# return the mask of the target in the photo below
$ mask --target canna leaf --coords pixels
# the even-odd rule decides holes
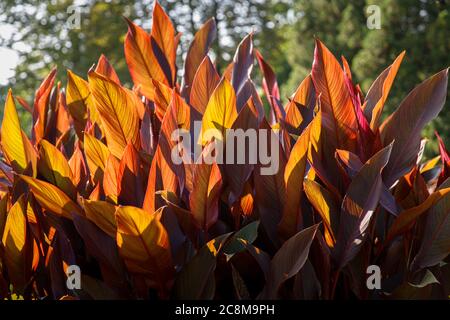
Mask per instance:
[[[383,173],[383,180],[387,187],[391,187],[398,179],[409,171],[416,163],[418,156],[421,142],[420,135],[422,129],[428,122],[435,118],[442,108],[445,102],[448,79],[448,69],[445,69],[424,81],[413,90],[408,95],[401,103],[397,110],[383,122],[380,129],[382,142],[385,146],[395,140],[392,150],[392,154],[390,160]]]
[[[8,162],[16,172],[22,173],[31,162],[36,161],[33,149],[27,137],[21,129],[19,119],[11,89],[9,89],[7,97],[6,97],[4,113],[1,129],[1,144],[3,152]]]
[[[231,83],[237,96],[238,98],[245,89],[245,85],[247,81],[250,77],[253,67],[253,62],[254,58],[253,53],[253,34],[251,33],[245,37],[238,46],[235,55],[233,59],[233,70],[232,74]],[[243,104],[237,106],[239,112],[243,105]],[[248,97],[245,97],[243,102],[245,103],[248,99]],[[241,99],[236,99],[239,101]]]
[[[88,75],[90,88],[96,102],[96,106],[102,121],[105,130],[105,134],[109,150],[115,156],[119,158],[121,157],[126,146],[130,141],[135,147],[139,147],[139,119],[137,113],[136,100],[132,99],[126,91],[114,82],[95,72],[91,71]]]
[[[209,164],[205,163],[204,159],[202,156],[195,165],[193,173],[193,189],[189,198],[190,209],[198,227],[206,231],[218,220],[219,206],[218,202],[222,185],[222,177],[218,165],[215,163]]]
[[[258,141],[258,146],[266,142],[268,153],[272,156],[268,165],[261,163],[262,157],[257,163],[253,172],[255,191],[255,201],[260,217],[262,226],[273,244],[279,245],[278,228],[286,201],[286,192],[284,179],[284,175],[286,164],[286,157],[284,152],[281,152],[282,148],[277,137],[264,118],[259,128],[267,131],[260,131],[259,139],[264,141]]]
[[[72,182],[75,187],[81,189],[79,190],[84,190],[88,177],[88,170],[83,152],[81,151],[79,140],[76,144],[74,152],[72,156],[69,160],[68,163],[72,173]]]
[[[262,84],[265,95],[271,105],[274,103],[272,99],[273,98],[280,100],[280,94],[278,85],[275,73],[272,68],[264,59],[259,51],[255,49],[255,55],[257,59],[260,69],[263,75],[263,80]]]
[[[315,95],[315,91],[311,75],[309,75],[303,80],[297,89],[295,93],[291,97],[289,102],[285,108],[286,112],[285,121],[288,126],[288,131],[295,134],[300,135],[301,133],[312,120],[314,115],[314,110],[316,102]]]
[[[86,215],[86,217],[112,238],[116,239],[117,229],[115,215],[116,208],[114,205],[104,201],[100,201],[84,200],[83,205]]]
[[[319,225],[317,224],[299,232],[285,242],[281,248],[277,252],[270,263],[267,282],[260,297],[264,299],[275,299],[278,295],[278,290],[282,283],[295,275],[301,270],[307,259],[312,242],[316,234]]]
[[[419,205],[415,207],[410,208],[401,212],[398,216],[394,221],[387,234],[385,242],[386,244],[393,240],[397,236],[407,231],[411,228],[414,221],[420,216],[426,212],[440,200],[450,192],[450,188],[444,188],[436,191],[431,194],[424,202]]]
[[[130,20],[126,19],[128,26],[128,31],[124,42],[125,56],[129,71],[134,84],[147,99],[153,100],[154,92],[152,83],[152,79],[162,82],[167,85],[170,85],[153,52],[150,36],[145,31]]]
[[[252,136],[252,129],[256,131],[259,127],[258,112],[251,98],[239,113],[231,128],[233,130],[233,137],[230,131],[226,141],[226,153],[227,161],[222,165],[222,169],[232,192],[231,201],[232,203],[240,197],[243,191],[245,184],[249,179],[254,167],[255,159],[253,159],[257,154],[257,146],[251,142],[256,136]],[[228,158],[231,158],[231,154],[235,155],[233,161],[229,161]],[[248,137],[247,136],[246,130],[249,130]]]
[[[325,46],[321,41],[317,40],[314,55],[314,60],[311,75],[316,91],[321,94],[321,104],[324,115],[330,116],[333,122],[332,125],[334,129],[335,137],[338,146],[342,148],[353,152],[356,148],[357,126],[355,113],[353,108],[353,104],[345,84],[344,77],[344,72],[336,59],[333,55]]]
[[[217,258],[224,244],[229,237],[231,233],[226,233],[211,240],[199,250],[195,256],[184,266],[177,277],[174,287],[175,294],[177,299],[195,300],[206,299],[213,299],[216,288],[214,272],[215,272],[217,264]]]
[[[7,217],[2,239],[2,243],[4,252],[4,262],[8,271],[9,276],[16,292],[23,293],[24,289],[27,284],[31,269],[31,264],[28,266],[27,259],[28,249],[27,244],[28,240],[27,235],[26,204],[25,195],[22,195],[14,204],[9,211]]]
[[[438,264],[447,257],[450,253],[450,195],[446,194],[437,201],[429,210],[426,217],[426,223],[421,245],[419,251],[414,259],[412,263],[412,269],[430,267]]]
[[[310,127],[308,127],[298,139],[292,149],[284,171],[284,180],[286,191],[286,202],[284,205],[283,215],[279,227],[279,231],[285,238],[289,238],[297,232],[302,223],[302,216],[301,205],[303,180],[307,169],[307,153],[310,141]]]
[[[120,163],[111,153],[107,160],[106,165],[104,170],[103,181],[103,187],[106,197],[114,203],[118,203],[118,194],[119,190],[118,183],[118,175],[120,168]]]
[[[91,177],[96,182],[102,175],[105,170],[106,162],[110,153],[108,149],[101,141],[97,139],[93,136],[89,134],[85,133],[84,136],[84,148],[87,162]]]
[[[81,208],[74,202],[62,191],[57,187],[47,182],[23,175],[19,175],[28,185],[32,191],[34,196],[41,206],[50,211],[56,214],[58,214],[66,218],[71,219],[73,214],[78,214],[83,215]]]
[[[76,199],[77,192],[72,182],[73,175],[68,162],[64,155],[50,143],[43,138],[40,142],[41,149],[40,150],[40,158],[38,164],[39,173],[49,182],[60,189],[73,200]]]
[[[168,281],[173,277],[173,270],[169,239],[167,232],[160,221],[162,208],[151,215],[139,208],[130,206],[119,206],[115,213],[117,228],[117,234],[116,239],[120,254],[124,260],[126,267],[130,273],[143,276],[149,280],[149,286],[158,289],[161,295],[164,295],[169,286]]]
[[[216,140],[223,141],[226,134],[226,129],[230,128],[237,117],[236,102],[236,97],[235,92],[229,81],[223,78],[212,94],[209,101],[202,119],[202,129],[201,142],[204,146],[213,136]]]
[[[102,54],[99,59],[96,68],[95,67],[95,72],[101,75],[102,75],[116,83],[116,84],[121,85],[119,78],[116,72],[111,64],[104,54]]]
[[[190,103],[202,116],[205,111],[209,101],[215,89],[220,82],[220,78],[216,70],[209,57],[205,55],[205,57],[199,66],[195,74],[194,78],[192,82],[192,87],[190,91]]]
[[[379,124],[379,120],[389,93],[399,68],[405,54],[404,50],[395,60],[392,64],[381,73],[369,89],[366,96],[364,103],[364,107],[363,111],[365,116],[369,122],[371,128],[373,132],[378,128]]]
[[[97,112],[95,108],[93,99],[90,91],[88,82],[79,77],[70,70],[67,70],[67,77],[66,101],[69,112],[74,122],[74,127],[77,134],[81,140],[83,137],[83,132],[85,129],[88,117],[93,122],[97,122],[99,121]]]
[[[190,97],[191,93],[191,89],[193,85],[194,78],[200,67],[205,59],[208,59],[207,54],[212,43],[216,37],[217,30],[216,25],[215,19],[211,18],[205,22],[202,26],[196,33],[190,45],[186,56],[184,68],[183,89],[183,96]]]
[[[326,242],[329,247],[334,247],[338,230],[339,210],[333,197],[327,189],[323,187],[317,182],[306,179],[303,183],[304,185],[304,191],[308,199],[314,208],[317,213],[321,216],[325,229],[325,238]]]
[[[153,10],[152,21],[151,37],[154,41],[159,49],[160,49],[164,59],[169,64],[170,70],[170,75],[165,74],[169,81],[169,84],[172,88],[172,84],[175,82],[176,70],[176,52],[175,29],[168,15],[157,1],[155,1]],[[155,53],[160,65],[163,64],[157,54]],[[155,48],[156,46],[152,44],[153,51],[155,52]]]
[[[143,201],[143,182],[140,173],[140,164],[139,155],[132,144],[128,144],[121,159],[118,171],[117,172],[117,188],[118,200],[121,204],[128,205],[134,205],[140,207]]]
[[[388,162],[392,148],[392,143],[377,153],[365,163],[359,172],[353,179],[349,187],[342,203],[339,227],[334,255],[339,268],[345,266],[348,262],[352,260],[361,248],[366,236],[366,232],[374,212],[378,204],[382,190],[381,172]]]
[[[33,112],[33,122],[34,124],[32,134],[33,140],[36,144],[44,137],[47,126],[48,110],[49,103],[51,91],[53,87],[55,80],[57,70],[55,66],[51,71],[45,78],[36,92],[34,101]]]

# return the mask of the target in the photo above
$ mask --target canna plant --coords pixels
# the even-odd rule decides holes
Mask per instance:
[[[425,144],[420,132],[444,107],[447,92],[448,68],[436,74],[415,87],[392,114],[382,121],[383,108],[405,53],[401,53],[376,79],[366,94],[355,84],[347,61],[342,57],[342,65],[319,39],[316,43],[311,72],[284,104],[274,71],[253,44],[251,33],[242,40],[230,65],[220,75],[208,53],[216,35],[215,21],[211,18],[198,30],[187,52],[181,78],[177,67],[177,48],[180,37],[162,6],[155,2],[150,33],[126,18],[128,29],[124,43],[125,57],[134,85],[131,89],[125,87],[104,55],[83,77],[68,70],[66,87],[56,80],[56,69],[52,70],[38,88],[31,106],[8,90],[1,129],[0,272],[0,297],[10,299],[18,295],[26,299],[407,299],[447,299],[450,294],[450,156],[440,136],[440,156],[423,163],[421,155]],[[279,168],[273,174],[264,174],[265,161],[228,163],[200,161],[211,155],[213,147],[227,139],[226,129],[262,130],[276,143],[268,146]],[[181,140],[173,139],[173,132],[181,128],[191,136],[195,135],[195,123],[201,123],[201,136],[193,139],[200,152],[178,148]],[[33,115],[31,135],[22,131],[17,111],[18,103]],[[375,288],[368,286],[368,272],[374,265],[380,268],[381,284]],[[70,269],[75,265],[81,269],[81,286],[67,286]],[[261,79],[259,88],[250,77],[255,63],[259,66]],[[250,155],[254,146],[244,140],[240,147]],[[174,150],[181,152],[184,162],[175,163],[172,156]],[[221,138],[203,134],[211,128],[223,133]],[[258,136],[258,146],[269,141]],[[225,156],[233,150],[225,148]]]

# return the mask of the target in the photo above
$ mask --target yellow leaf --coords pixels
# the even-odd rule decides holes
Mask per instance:
[[[136,99],[132,99],[126,90],[111,80],[91,70],[88,75],[90,88],[96,102],[96,106],[102,121],[108,146],[112,154],[120,158],[129,141],[137,148],[139,147],[139,118],[137,112]]]
[[[67,160],[63,154],[54,146],[43,138],[40,142],[41,147],[40,154],[40,158],[38,164],[39,172],[48,181],[59,188],[63,191],[72,199],[76,199],[76,190],[72,182],[72,173],[69,165]]]
[[[202,121],[202,130],[201,141],[203,145],[210,141],[213,136],[217,140],[223,141],[226,134],[226,129],[232,128],[231,127],[238,115],[236,107],[236,96],[233,88],[228,80],[224,78],[218,85],[211,96],[205,111]]]
[[[35,150],[26,150],[31,144],[26,136],[21,129],[17,111],[11,89],[9,89],[5,104],[4,115],[1,130],[1,144],[3,152],[7,160],[16,172],[22,173],[32,159],[29,152]]]
[[[82,138],[82,134],[85,129],[87,119],[89,118],[93,122],[99,122],[99,117],[95,107],[93,99],[90,91],[88,82],[75,74],[71,70],[67,70],[67,76],[66,101],[68,109],[74,121],[74,127],[79,138]]]
[[[105,169],[103,179],[103,189],[105,194],[112,202],[117,203],[118,199],[118,175],[120,163],[112,154],[108,158]]]
[[[301,209],[302,185],[306,170],[307,154],[309,143],[311,125],[309,125],[303,132],[296,142],[291,151],[284,173],[284,180],[286,188],[286,203],[283,209],[283,215],[279,227],[280,232],[288,239],[298,231],[298,227],[301,221]]]
[[[120,254],[123,258],[128,269],[131,273],[142,275],[152,281],[153,286],[163,289],[166,283],[173,275],[173,268],[170,249],[169,238],[166,230],[160,221],[160,217],[162,208],[153,214],[151,214],[139,208],[130,206],[121,206],[116,209],[117,238],[116,238]]]
[[[100,178],[104,171],[106,166],[106,162],[110,153],[107,147],[101,141],[97,139],[93,136],[89,134],[85,133],[84,136],[84,148],[88,167],[90,172],[91,178],[95,181]]]
[[[29,186],[32,191],[34,196],[41,206],[50,211],[56,214],[58,214],[70,219],[72,218],[72,214],[78,214],[83,215],[83,212],[79,206],[68,197],[65,193],[55,186],[47,182],[23,175],[19,175]]]
[[[25,214],[26,210],[26,204],[25,197],[23,194],[11,208],[7,216],[7,218],[4,233],[2,238],[2,242],[4,250],[4,261],[8,270],[8,274],[15,289],[21,292],[24,288],[26,284],[27,269],[26,260],[26,232],[27,226]]]
[[[304,190],[307,197],[316,211],[317,211],[322,218],[325,228],[325,239],[329,247],[334,247],[335,241],[335,232],[337,233],[338,229],[337,224],[339,210],[334,201],[330,193],[317,182],[306,179],[304,182]]]
[[[116,207],[114,205],[104,201],[97,201],[85,200],[83,201],[86,217],[99,227],[103,231],[107,234],[114,238],[116,237],[117,230],[115,216]]]

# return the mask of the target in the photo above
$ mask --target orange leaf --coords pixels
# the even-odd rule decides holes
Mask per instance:
[[[139,87],[143,95],[148,99],[153,100],[154,92],[151,80],[154,79],[168,85],[170,85],[154,54],[152,49],[152,45],[150,37],[146,32],[131,21],[126,19],[129,29],[124,41],[125,51],[125,56],[128,67],[135,86]]]
[[[171,74],[169,78],[169,86],[175,82],[176,72],[176,52],[175,33],[175,29],[169,17],[159,3],[155,0],[152,18],[152,23],[151,36],[154,40],[159,48],[162,52],[170,67]]]
[[[73,184],[76,188],[80,188],[80,190],[85,190],[85,185],[87,181],[88,175],[88,170],[83,153],[80,148],[80,144],[78,140],[78,143],[76,143],[74,152],[68,163],[70,167],[72,174],[72,180]]]
[[[119,203],[130,205],[141,206],[143,199],[143,182],[140,173],[140,164],[139,155],[132,144],[128,144],[121,158],[119,169],[117,174],[118,198]]]
[[[220,82],[220,78],[216,70],[209,57],[207,55],[201,63],[196,72],[194,78],[192,82],[192,87],[190,93],[190,103],[202,116],[205,111],[210,98],[213,92],[219,83]]]
[[[407,231],[412,227],[413,223],[418,217],[426,212],[434,205],[445,196],[450,192],[450,188],[446,188],[435,191],[431,194],[424,202],[419,205],[415,207],[410,208],[403,211],[397,216],[394,222],[390,228],[386,237],[385,244],[386,244],[393,240],[397,236]]]
[[[52,70],[43,81],[40,86],[36,92],[34,101],[33,116],[34,127],[33,128],[33,136],[35,143],[39,143],[40,140],[44,137],[46,128],[48,111],[48,105],[52,88],[56,77],[56,72],[57,70],[55,66]]]
[[[102,75],[116,83],[116,84],[121,85],[119,78],[116,72],[111,64],[104,54],[102,54],[99,59],[97,65],[95,69],[95,72]]]
[[[172,89],[160,82],[153,79],[152,80],[151,82],[153,87],[154,93],[154,98],[156,115],[158,116],[159,120],[163,121],[162,120],[171,101],[172,95]]]
[[[147,212],[153,212],[157,209],[161,207],[165,203],[159,198],[155,196],[157,191],[165,190],[177,194],[178,188],[177,177],[168,164],[164,157],[162,156],[161,149],[158,147],[155,153],[155,155],[152,161],[148,178],[147,187],[144,200],[143,207]]]
[[[179,153],[183,152],[182,158],[185,163],[190,163],[191,161],[190,150],[184,150],[180,147],[181,143],[174,141],[172,135],[179,129],[184,130],[188,133],[190,126],[190,108],[186,103],[174,90],[172,94],[172,98],[169,106],[168,107],[161,124],[161,132],[159,140],[159,146],[163,156],[173,172],[177,175],[181,190],[184,188],[186,176],[184,163],[175,163],[172,159],[172,152],[177,149]]]
[[[212,18],[202,25],[202,26],[196,33],[191,43],[186,56],[184,68],[184,73],[183,96],[188,97],[190,96],[191,88],[193,84],[194,78],[200,66],[206,57],[209,49],[216,36],[216,25],[215,20]]]
[[[286,112],[285,122],[290,126],[295,129],[300,129],[293,132],[299,134],[309,123],[312,119],[315,105],[316,101],[315,96],[315,91],[311,76],[312,75],[308,75],[301,83],[295,92],[291,97],[289,102],[285,108]]]
[[[222,183],[222,179],[218,165],[216,163],[210,164],[204,163],[203,157],[199,157],[199,161],[203,161],[203,163],[196,163],[193,173],[193,189],[189,196],[190,209],[198,227],[206,231],[218,220],[218,204]]]
[[[339,147],[353,152],[356,150],[357,124],[355,112],[351,98],[345,84],[344,73],[338,62],[331,52],[327,49],[323,43],[316,39],[316,45],[312,70],[312,78],[316,91],[321,94],[321,105],[324,115],[330,116],[333,121],[333,125],[335,134],[335,138]]]

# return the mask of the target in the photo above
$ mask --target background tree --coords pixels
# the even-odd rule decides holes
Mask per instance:
[[[337,56],[344,55],[351,64],[355,79],[359,81],[365,93],[376,76],[403,50],[408,51],[386,105],[387,111],[392,111],[413,87],[432,74],[450,65],[450,42],[447,37],[450,26],[450,4],[448,0],[407,0],[403,1],[387,0],[348,1],[337,0],[161,0],[161,4],[169,14],[177,29],[182,35],[179,52],[185,52],[196,30],[210,17],[215,17],[218,28],[218,37],[213,46],[212,55],[219,69],[223,70],[233,57],[236,46],[247,33],[255,30],[254,43],[276,71],[283,98],[289,96],[304,77],[310,72],[314,47],[314,37],[321,39]],[[44,2],[36,0],[2,0],[0,4],[0,23],[13,26],[13,34],[0,34],[0,45],[19,51],[20,61],[7,87],[14,87],[15,94],[21,95],[29,101],[42,78],[54,65],[58,66],[58,78],[64,82],[66,67],[83,76],[101,54],[105,54],[115,67],[123,83],[132,86],[123,53],[123,41],[127,26],[122,17],[127,16],[149,31],[151,23],[152,0],[111,0],[107,2],[98,0],[53,0]],[[450,109],[445,107],[439,118],[424,132],[430,139],[435,128],[447,139],[450,135]],[[381,11],[381,29],[370,30],[367,26],[367,7],[373,4],[378,5]],[[68,8],[75,4],[81,9],[80,28],[67,28]],[[183,58],[179,54],[178,67],[182,71]],[[432,152],[436,152],[436,143],[430,143]],[[3,97],[7,88],[0,89]]]
[[[351,64],[352,70],[357,81],[365,93],[381,71],[389,65],[401,51],[406,50],[406,54],[386,104],[386,114],[393,111],[409,91],[426,78],[450,65],[450,42],[447,37],[450,27],[450,1],[427,1],[407,0],[403,1],[389,0],[345,1],[335,0],[331,1],[321,0],[312,1],[302,0],[294,0],[294,7],[297,13],[297,21],[289,27],[288,43],[286,51],[290,53],[287,58],[292,69],[289,79],[283,87],[283,95],[291,93],[300,80],[304,78],[311,70],[311,59],[314,48],[314,35],[324,41],[337,57],[344,55]],[[436,154],[437,144],[433,136],[433,130],[439,130],[449,144],[450,128],[450,109],[446,107],[441,113],[438,119],[425,129],[424,133],[431,141],[427,145],[427,155]],[[381,14],[381,29],[368,29],[367,24],[367,7],[373,4],[379,6]]]
[[[66,68],[71,68],[76,74],[85,75],[90,67],[96,62],[93,57],[99,57],[103,52],[114,66],[121,80],[127,84],[131,84],[123,52],[123,42],[127,26],[122,16],[130,18],[149,31],[151,23],[151,13],[154,1],[138,0],[132,2],[125,0],[112,0],[107,2],[99,0],[89,0],[81,2],[72,0],[60,0],[44,2],[33,0],[5,0],[0,3],[0,21],[13,27],[17,31],[12,35],[0,35],[0,46],[5,46],[17,50],[20,58],[14,77],[10,79],[8,86],[13,86],[16,93],[30,99],[39,82],[54,65],[58,66],[58,79],[65,79]],[[287,8],[287,3],[278,1],[250,0],[239,1],[225,0],[161,0],[161,5],[166,9],[178,32],[182,33],[180,52],[185,52],[196,30],[210,17],[215,17],[218,27],[218,38],[213,47],[213,54],[219,69],[223,69],[232,59],[236,46],[247,33],[255,31],[255,44],[272,62],[280,66],[278,72],[286,77],[291,67],[287,64],[280,44],[286,41],[276,27],[282,23],[283,15]],[[80,15],[80,26],[75,28],[67,23],[75,9]],[[182,71],[182,58],[177,65]]]

